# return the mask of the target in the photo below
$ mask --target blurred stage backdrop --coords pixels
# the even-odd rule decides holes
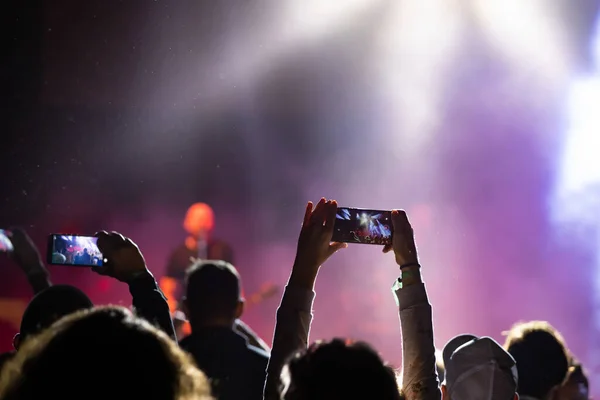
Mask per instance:
[[[327,196],[346,206],[407,209],[414,224],[434,313],[437,347],[462,331],[502,338],[502,332],[518,320],[547,319],[563,332],[573,351],[597,377],[600,355],[600,252],[600,159],[600,54],[599,1],[587,0],[352,0],[334,1],[304,0],[240,1],[148,0],[12,1],[0,18],[7,29],[2,60],[2,106],[0,227],[24,226],[42,250],[49,232],[92,233],[101,229],[120,231],[138,243],[155,275],[162,276],[169,251],[185,238],[180,224],[187,206],[196,201],[209,202],[217,213],[217,235],[234,245],[246,293],[257,292],[266,281],[284,286],[292,263],[305,201]],[[354,245],[325,265],[319,277],[312,339],[345,335],[371,341],[393,364],[401,365],[401,344],[395,305],[390,288],[397,274],[392,257],[382,255],[379,248]],[[9,349],[23,305],[31,296],[24,277],[4,256],[0,258],[1,350]],[[97,302],[131,304],[126,287],[78,268],[50,267],[54,282],[79,285]],[[270,342],[278,296],[251,307],[245,319]],[[592,389],[599,396],[597,378]]]

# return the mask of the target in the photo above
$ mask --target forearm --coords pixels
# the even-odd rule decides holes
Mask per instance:
[[[46,289],[53,285],[52,284],[47,273],[38,273],[27,276],[27,278],[30,285],[35,295]]]
[[[402,287],[395,290],[399,306],[399,314],[401,323],[403,362],[403,390],[407,400],[438,400],[442,397],[439,390],[435,362],[435,351],[432,318],[432,309],[429,303],[424,283],[422,281],[419,268],[407,268],[402,274]]]
[[[27,278],[28,282],[32,289],[34,294],[35,295],[44,290],[52,286],[52,284],[49,277],[49,273],[40,260],[39,262],[24,263],[19,263],[20,268],[25,274]]]
[[[281,371],[287,360],[294,352],[307,348],[312,318],[312,306],[314,299],[314,292],[307,288],[308,281],[301,281],[291,278],[284,292],[280,306],[277,312],[276,324],[271,355],[267,369],[267,376],[264,396],[266,400],[279,399],[280,381]]]
[[[146,272],[137,276],[128,282],[130,292],[132,296],[132,302],[137,315],[145,319],[163,331],[174,340],[176,340],[176,336],[167,300],[163,294],[154,278],[150,272]]]

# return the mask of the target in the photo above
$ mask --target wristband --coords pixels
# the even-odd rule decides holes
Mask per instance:
[[[402,278],[400,279],[411,278],[413,276],[413,272],[409,270],[402,270],[401,273]]]
[[[419,263],[417,262],[413,262],[411,263],[407,263],[400,266],[400,269],[403,270],[405,268],[416,266],[420,268],[421,267]]]

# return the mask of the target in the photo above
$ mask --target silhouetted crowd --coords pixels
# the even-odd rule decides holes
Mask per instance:
[[[0,399],[163,399],[196,400],[203,399],[334,400],[339,399],[484,400],[587,400],[589,396],[588,382],[584,370],[573,357],[561,335],[548,322],[534,321],[516,324],[510,331],[503,346],[491,338],[464,334],[451,339],[437,357],[434,342],[432,311],[422,276],[428,267],[420,265],[411,225],[404,211],[392,211],[393,244],[383,247],[383,253],[393,253],[400,277],[393,284],[393,296],[397,304],[401,330],[398,341],[403,357],[403,371],[396,371],[367,343],[338,338],[309,344],[315,285],[321,265],[347,244],[331,242],[338,203],[322,199],[315,205],[308,202],[298,240],[296,256],[276,316],[276,323],[271,350],[242,320],[244,304],[239,273],[226,261],[190,261],[181,309],[189,321],[192,333],[178,342],[168,303],[137,246],[129,239],[118,233],[99,232],[97,245],[107,263],[92,270],[128,285],[132,298],[132,310],[117,306],[95,306],[83,292],[72,286],[52,285],[38,251],[25,233],[19,229],[12,230],[13,258],[26,275],[35,293],[22,318],[19,334],[14,339],[14,352],[1,355]]]

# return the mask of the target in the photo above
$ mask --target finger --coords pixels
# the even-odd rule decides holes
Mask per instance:
[[[348,244],[343,242],[331,242],[329,246],[329,254],[331,255],[342,249],[344,249],[348,247]]]
[[[327,218],[328,212],[330,208],[331,201],[327,200],[326,200],[320,208],[318,212],[317,223],[320,226],[325,226]]]
[[[414,231],[407,214],[405,211],[401,216],[403,220],[403,224],[402,224],[404,229],[403,234],[405,239],[412,249],[413,248],[415,247],[414,242]]]
[[[129,238],[124,238],[125,245],[130,246],[128,247],[133,247],[139,250],[139,249],[138,245]]]
[[[113,252],[120,248],[121,248],[127,245],[126,239],[123,235],[115,231],[112,231],[106,235],[106,248],[105,252]]]
[[[403,231],[405,233],[410,230],[412,230],[407,214],[404,210],[395,210],[397,211],[396,222],[398,226],[398,229]]]
[[[308,226],[312,212],[313,208],[313,204],[310,200],[306,205],[305,209],[305,213],[304,215],[302,227],[304,227]]]
[[[401,223],[400,210],[393,209],[391,214],[392,224],[394,231],[399,230],[400,230]]]
[[[325,198],[321,198],[319,202],[317,204],[312,212],[310,219],[310,224],[313,225],[323,225],[323,216],[324,208],[327,202]]]
[[[118,241],[125,242],[126,240],[126,239],[123,235],[118,232],[112,230],[111,235],[115,240],[115,242]]]
[[[108,232],[104,231],[98,231],[94,236],[98,238],[98,239],[96,244],[99,250],[103,253],[110,247],[110,235]]]
[[[337,203],[334,199],[328,203],[326,212],[325,217],[325,224],[324,224],[327,230],[333,231],[335,223],[337,211]]]
[[[116,232],[110,232],[102,231],[95,234],[98,238],[96,245],[98,249],[102,254],[106,258],[110,258],[113,253],[118,249],[122,247],[125,243],[125,238],[121,235]]]
[[[389,245],[385,245],[382,250],[383,253],[387,253],[391,251],[393,249],[392,245],[388,244]]]

